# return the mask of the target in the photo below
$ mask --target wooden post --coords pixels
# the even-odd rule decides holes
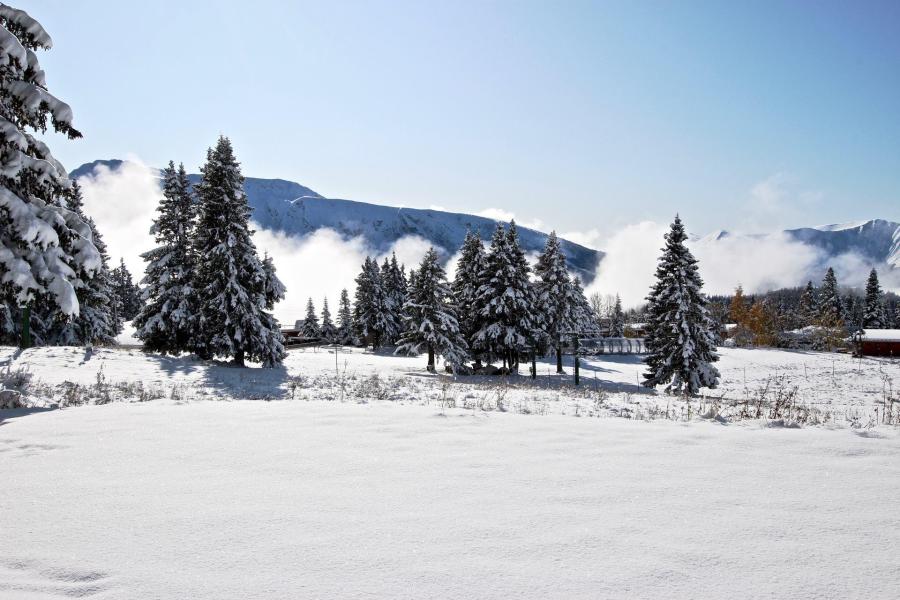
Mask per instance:
[[[574,382],[577,387],[580,381],[579,348],[579,339],[576,333],[574,337]]]
[[[531,377],[534,381],[536,378],[536,352],[533,344],[531,350]]]
[[[20,348],[25,349],[29,348],[31,344],[30,319],[31,309],[30,304],[26,304],[23,308],[22,315],[22,328],[20,340]]]

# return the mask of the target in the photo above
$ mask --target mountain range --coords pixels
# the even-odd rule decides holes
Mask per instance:
[[[245,188],[253,219],[259,227],[291,236],[303,236],[322,228],[331,228],[346,238],[362,237],[368,246],[378,253],[388,251],[397,240],[407,236],[418,236],[428,241],[449,257],[460,247],[469,228],[488,241],[497,223],[494,219],[473,215],[436,210],[394,207],[349,200],[327,198],[305,186],[292,181],[245,177]],[[900,223],[879,219],[868,221],[792,229],[781,232],[787,239],[809,245],[819,250],[824,266],[830,259],[853,252],[871,264],[900,270]],[[588,284],[592,281],[604,253],[563,239],[562,247],[571,268]],[[519,226],[520,241],[527,254],[541,252],[547,237],[546,233]],[[73,179],[89,175],[101,164],[115,171],[124,161],[114,159],[94,161],[83,165],[69,173]],[[762,239],[769,234],[748,235],[719,231],[696,240],[705,243],[712,243],[736,236]],[[199,175],[192,174],[191,181],[199,181]]]

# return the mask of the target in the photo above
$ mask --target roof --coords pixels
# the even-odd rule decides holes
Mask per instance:
[[[863,336],[862,341],[896,342],[900,343],[900,329],[868,329],[863,331]]]

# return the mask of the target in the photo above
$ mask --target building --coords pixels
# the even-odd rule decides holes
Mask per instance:
[[[877,356],[900,357],[900,329],[868,329],[861,332],[857,340],[857,349],[860,354],[867,356]]]

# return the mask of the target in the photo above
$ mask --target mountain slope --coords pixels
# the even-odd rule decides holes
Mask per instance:
[[[485,240],[489,240],[497,222],[493,219],[472,215],[434,210],[392,207],[348,200],[326,198],[308,188],[297,183],[278,179],[245,178],[245,191],[253,213],[252,218],[261,228],[294,236],[303,236],[322,228],[333,229],[346,238],[361,236],[376,253],[388,251],[394,242],[406,236],[420,236],[441,250],[447,258],[459,250],[468,228],[476,232]],[[597,265],[603,253],[562,239],[561,245],[571,268],[588,284],[593,280]],[[547,234],[520,226],[519,232],[522,245],[527,253],[537,253],[543,249]],[[121,166],[122,160],[100,160],[80,166],[69,174],[73,178],[90,175],[100,164],[114,171]],[[199,175],[189,176],[193,182],[199,181]]]

